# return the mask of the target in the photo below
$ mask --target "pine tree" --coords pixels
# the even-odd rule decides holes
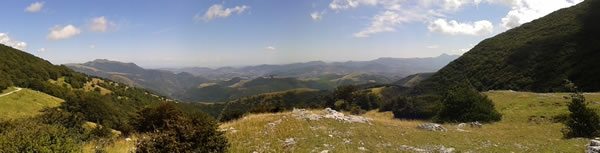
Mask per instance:
[[[575,137],[583,137],[590,138],[594,137],[599,136],[600,124],[600,118],[598,114],[592,109],[587,107],[585,102],[585,98],[580,92],[576,92],[570,96],[572,100],[568,106],[570,113],[567,120],[565,124],[567,128],[565,136],[570,138]]]

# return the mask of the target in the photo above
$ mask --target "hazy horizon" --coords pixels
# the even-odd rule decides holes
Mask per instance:
[[[373,59],[361,60],[351,60],[333,61],[319,60],[301,61],[297,62],[279,63],[260,63],[256,64],[238,65],[233,65],[211,66],[195,65],[189,66],[169,66],[159,65],[155,66],[149,65],[142,65],[135,62],[129,61],[124,61],[112,59],[102,59],[100,58],[82,62],[74,63],[62,63],[58,64],[54,63],[52,63],[57,65],[66,64],[79,64],[87,62],[89,62],[97,60],[106,60],[125,63],[132,63],[136,64],[136,65],[146,69],[171,69],[194,68],[209,68],[214,69],[227,67],[231,67],[236,68],[252,66],[267,65],[279,65],[296,64],[300,63],[317,62],[333,63],[340,62],[357,62],[370,61],[379,59],[384,58],[392,58],[396,59],[401,58],[408,58],[406,59],[415,58],[434,58],[439,57],[443,55],[454,56],[462,56],[459,54],[451,54],[443,53],[441,54],[436,56],[426,57],[381,57]]]

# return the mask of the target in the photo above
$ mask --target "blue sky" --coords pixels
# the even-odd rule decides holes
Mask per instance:
[[[7,0],[0,9],[0,43],[18,48],[48,60],[55,64],[86,62],[95,59],[108,59],[136,63],[144,67],[233,66],[263,64],[278,64],[319,60],[328,61],[369,60],[381,57],[428,57],[437,56],[443,53],[462,54],[480,41],[499,33],[545,15],[553,11],[579,3],[581,0],[380,0],[176,0],[101,0],[96,1],[66,0],[40,1],[18,0]]]

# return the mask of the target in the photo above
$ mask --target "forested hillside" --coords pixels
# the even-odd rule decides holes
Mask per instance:
[[[166,98],[146,90],[128,86],[124,84],[92,77],[71,70],[64,66],[56,66],[40,58],[4,45],[0,45],[0,91],[12,86],[28,89],[11,94],[12,98],[8,100],[3,99],[1,108],[13,108],[5,111],[14,114],[5,118],[0,118],[0,152],[80,152],[84,143],[93,142],[104,142],[95,147],[96,151],[102,151],[104,145],[111,142],[116,137],[126,137],[135,133],[148,135],[148,140],[140,140],[136,147],[140,150],[155,152],[164,151],[164,146],[156,146],[155,143],[167,143],[175,150],[204,150],[208,152],[217,152],[224,151],[227,147],[227,142],[220,132],[216,131],[216,122],[202,112],[196,111],[189,111],[183,112],[177,105]],[[40,102],[46,103],[46,94],[57,97],[53,101],[65,101],[56,107],[56,102],[41,110],[25,107]],[[22,115],[13,112],[24,112],[32,111],[30,115]],[[180,131],[185,128],[185,133],[180,133],[171,132],[176,130]],[[31,97],[18,96],[25,93]],[[163,122],[170,122],[167,127]],[[162,131],[156,135],[154,131]],[[45,94],[35,94],[40,91]],[[16,105],[17,101],[23,104]],[[192,146],[188,144],[201,144]]]
[[[600,0],[587,0],[575,6],[559,10],[541,18],[515,28],[483,41],[459,58],[443,68],[430,78],[426,80],[417,87],[416,93],[444,92],[451,85],[466,80],[480,91],[499,89],[506,89],[543,92],[564,91],[563,84],[569,79],[584,91],[600,91],[600,78],[596,75],[600,74],[600,36],[600,19]]]

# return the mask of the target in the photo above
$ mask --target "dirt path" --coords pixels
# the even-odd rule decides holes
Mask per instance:
[[[11,94],[22,90],[22,88],[16,87],[15,86],[16,90],[6,93],[2,94],[0,94],[0,97],[3,97]]]

